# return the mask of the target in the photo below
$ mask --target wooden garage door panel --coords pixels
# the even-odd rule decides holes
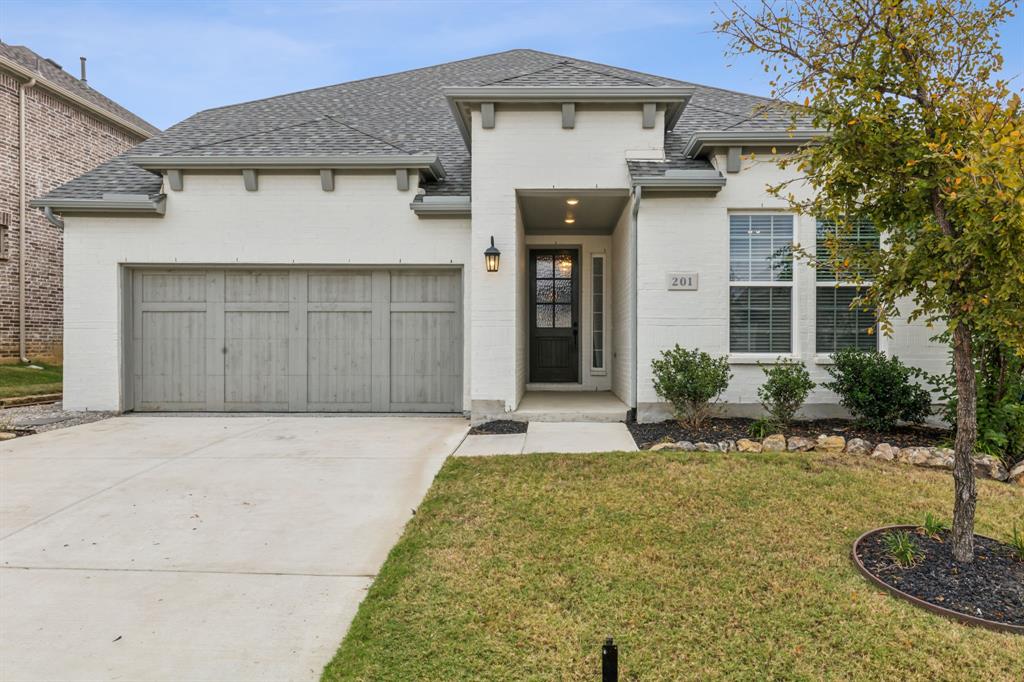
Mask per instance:
[[[431,302],[451,304],[457,303],[460,295],[459,278],[457,273],[445,271],[427,272],[408,271],[410,272],[394,271],[391,275],[391,301],[396,303],[417,302]]]
[[[132,279],[132,336],[130,354],[136,408],[141,410],[390,411],[458,411],[462,403],[462,366],[461,277],[459,271],[364,269],[321,271],[293,269],[220,269],[201,271],[135,270]]]
[[[368,312],[309,312],[308,317],[307,395],[311,410],[334,405],[353,410],[369,410],[372,402],[371,380],[372,356],[371,332],[372,328],[372,314]]]
[[[141,302],[175,302],[179,303],[198,302],[205,302],[207,294],[206,276],[203,272],[187,273],[158,273],[142,272],[137,279],[136,290],[138,298]]]
[[[289,401],[289,318],[287,312],[225,312],[225,344],[224,401],[226,407],[238,409],[266,409],[287,410]]]
[[[151,311],[141,313],[141,343],[139,356],[141,364],[140,400],[145,404],[152,404],[155,409],[193,409],[206,403],[206,312],[184,311]]]
[[[286,303],[289,299],[289,288],[290,276],[287,271],[239,272],[229,271],[224,274],[224,299],[226,303]]]
[[[372,274],[368,271],[342,273],[309,273],[308,278],[308,302],[313,303],[369,303],[372,298]]]
[[[459,346],[459,329],[454,312],[399,312],[391,314],[391,343],[390,396],[392,409],[398,411],[436,411],[453,408],[461,391],[461,380],[458,364],[458,354],[452,351]]]

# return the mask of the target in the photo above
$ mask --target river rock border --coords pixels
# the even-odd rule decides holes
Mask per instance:
[[[942,447],[897,447],[887,443],[873,444],[861,438],[846,439],[842,436],[821,434],[816,439],[798,436],[787,437],[783,434],[773,434],[759,441],[749,439],[725,440],[714,443],[684,441],[659,443],[652,446],[651,451],[743,452],[756,453],[806,452],[810,451],[857,456],[933,469],[953,470],[954,449]],[[1011,483],[1024,487],[1024,462],[1020,462],[1009,471],[998,458],[986,454],[974,457],[974,472],[980,477]]]

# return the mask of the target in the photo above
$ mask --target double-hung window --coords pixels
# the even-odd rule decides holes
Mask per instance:
[[[793,256],[792,251],[794,224],[793,215],[769,214],[732,214],[730,218],[730,306],[729,347],[731,353],[792,353],[793,297]]]
[[[838,239],[857,248],[879,249],[879,233],[869,220],[855,220],[850,227],[838,232],[835,222],[827,220],[818,220],[816,226],[816,258],[818,262],[816,278],[816,353],[829,354],[843,349],[876,350],[878,342],[876,311],[872,309],[865,309],[854,301],[865,293],[864,287],[870,286],[871,272],[837,273],[830,263],[830,253],[826,243],[828,238]]]

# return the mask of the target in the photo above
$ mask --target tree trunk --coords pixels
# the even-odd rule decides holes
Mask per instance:
[[[953,475],[955,487],[952,539],[952,552],[955,560],[962,563],[972,562],[974,558],[974,520],[977,497],[973,464],[973,453],[977,431],[976,396],[976,378],[973,364],[972,337],[970,328],[961,322],[953,331],[953,361],[957,387],[957,426]]]

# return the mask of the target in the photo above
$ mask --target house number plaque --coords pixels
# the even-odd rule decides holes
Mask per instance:
[[[673,272],[666,275],[666,283],[668,291],[693,291],[698,289],[698,273]]]

